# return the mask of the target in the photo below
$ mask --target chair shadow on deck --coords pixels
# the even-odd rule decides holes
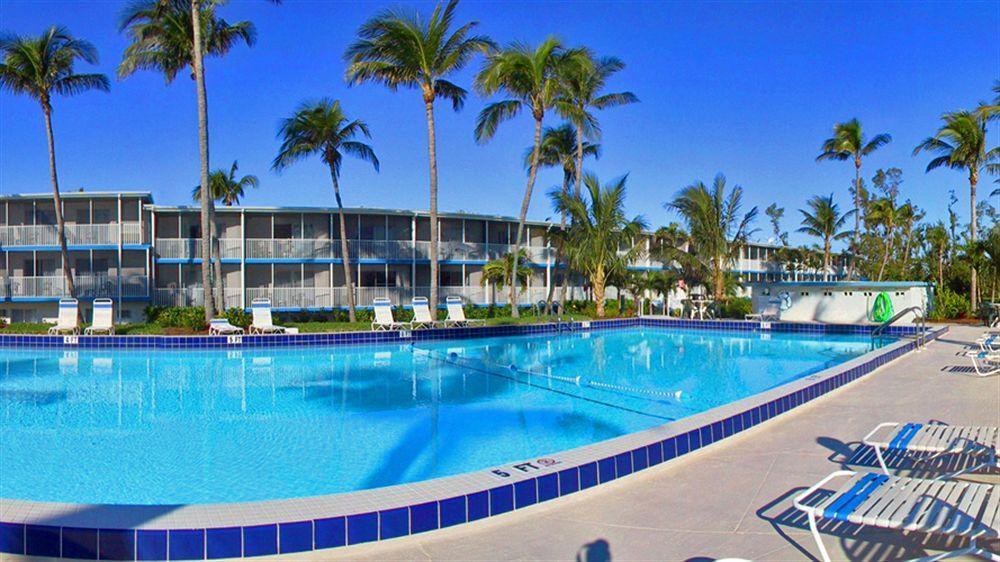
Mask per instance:
[[[602,538],[582,545],[577,552],[575,562],[611,562],[612,558],[610,548],[608,541]]]
[[[936,455],[929,453],[890,450],[882,452],[886,465],[894,475],[925,479],[934,479],[947,475],[963,474],[965,480],[975,476],[987,476],[1000,474],[1000,468],[996,467],[985,468],[981,466],[983,460],[981,456],[962,454]],[[857,470],[861,469],[879,471],[880,469],[874,449],[858,441],[845,442],[829,437],[817,437],[817,443],[831,450],[828,460],[839,465],[841,470]],[[975,467],[979,467],[972,473],[964,472]],[[941,423],[935,419],[927,423]]]
[[[934,551],[948,551],[957,549],[967,544],[967,540],[932,536],[920,533],[904,533],[860,526],[847,522],[824,520],[819,520],[818,527],[833,560],[849,560],[855,562],[878,562],[890,560],[906,560],[928,556]],[[809,532],[807,516],[792,505],[792,499],[808,488],[802,485],[790,490],[756,510],[757,517],[769,523],[776,533],[801,553],[805,559],[816,561],[820,560],[815,542]],[[830,490],[820,490],[808,499],[807,505],[815,505],[832,495]],[[791,536],[790,530],[799,533],[796,537]]]

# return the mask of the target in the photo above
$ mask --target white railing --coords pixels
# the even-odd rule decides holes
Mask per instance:
[[[121,236],[119,236],[119,223],[95,224],[66,224],[65,231],[68,245],[102,245],[139,244],[143,243],[143,232],[142,225],[138,222],[122,222],[121,227]],[[20,226],[0,226],[0,246],[59,246],[57,225],[22,225]]]
[[[414,258],[414,243],[408,240],[348,240],[351,260],[410,260]],[[339,244],[335,257],[340,257]]]
[[[159,258],[170,259],[200,259],[202,255],[200,238],[157,238],[155,246],[156,253]],[[220,238],[219,242],[220,254],[223,259],[240,259],[243,245],[239,238]]]
[[[0,279],[0,298],[52,298],[69,297],[69,292],[66,288],[66,280],[61,274],[52,276],[14,276]],[[118,297],[119,276],[111,275],[75,275],[74,280],[75,290],[77,298]],[[121,278],[121,297],[145,297],[148,290],[148,276],[126,275]]]
[[[347,306],[347,293],[345,287],[275,287],[271,288],[262,287],[260,288],[248,288],[246,292],[246,298],[248,302],[258,298],[265,298],[270,299],[273,308],[330,308]]]
[[[194,287],[164,288],[157,288],[153,293],[153,304],[161,306],[203,306],[203,289],[199,286]],[[242,288],[225,287],[224,292],[224,308],[246,308]]]

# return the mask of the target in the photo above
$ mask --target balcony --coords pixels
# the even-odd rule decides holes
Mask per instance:
[[[74,279],[77,298],[88,299],[102,297],[119,298],[118,290],[119,278],[121,282],[121,298],[146,298],[149,284],[147,276],[131,275],[120,277],[113,275],[76,275]],[[69,296],[64,276],[55,274],[54,276],[13,276],[0,279],[0,298],[9,299],[29,298],[34,299],[40,298],[55,299]]]
[[[319,239],[246,239],[245,258],[251,260],[273,260],[288,259],[311,260],[341,259],[341,244],[339,240]],[[378,260],[395,261],[428,260],[430,255],[430,242],[402,240],[348,240],[348,249],[352,260]],[[438,244],[439,259],[446,261],[486,261],[498,258],[512,250],[514,245],[445,241]],[[156,243],[156,255],[162,259],[201,259],[201,240],[194,238],[157,238]],[[219,242],[222,259],[240,259],[243,248],[240,238],[221,238]],[[526,247],[530,260],[536,263],[543,263],[554,258],[554,250],[544,247]]]
[[[153,292],[152,299],[154,305],[183,307],[190,306],[204,306],[204,293],[201,287],[158,288]],[[245,308],[242,288],[225,287],[224,292],[224,308]]]
[[[119,223],[95,224],[67,224],[65,230],[68,246],[88,245],[137,245],[143,243],[143,233],[142,224],[138,222],[122,222],[119,230]],[[56,225],[23,225],[19,226],[0,226],[0,246],[5,247],[30,246],[59,246],[58,231]]]

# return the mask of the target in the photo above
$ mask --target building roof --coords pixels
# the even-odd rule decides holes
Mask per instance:
[[[151,193],[146,191],[86,191],[82,190],[72,191],[64,191],[60,190],[60,198],[67,199],[108,198],[129,197],[137,197],[143,199],[148,199],[151,203],[153,199]],[[27,200],[52,199],[53,193],[49,192],[47,193],[5,194],[0,194],[0,200]]]

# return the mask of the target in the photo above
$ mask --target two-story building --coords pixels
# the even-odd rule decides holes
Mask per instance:
[[[68,295],[63,270],[70,267],[86,316],[90,301],[100,296],[115,299],[120,321],[140,321],[147,305],[189,306],[202,304],[200,215],[197,206],[157,206],[148,192],[64,192],[63,203],[69,258],[64,264],[60,250],[51,194],[0,196],[0,316],[15,322],[36,322],[55,317],[58,298]],[[222,276],[220,295],[227,307],[247,307],[254,298],[267,297],[279,310],[327,310],[347,306],[338,214],[329,208],[221,207],[215,212]],[[413,296],[430,294],[430,219],[425,211],[355,208],[346,210],[347,243],[358,305],[369,305],[374,297],[387,297],[397,304],[407,304]],[[508,304],[507,290],[481,281],[484,264],[511,251],[517,230],[516,218],[458,213],[440,213],[438,254],[440,296],[458,295],[473,305]],[[530,220],[524,245],[530,258],[528,288],[518,295],[522,306],[546,299],[550,285],[561,286],[564,271],[547,241],[546,231],[559,225]],[[733,268],[744,282],[793,279],[770,258],[775,246],[754,243],[744,248]],[[586,282],[571,275],[569,299],[586,297]],[[632,266],[637,269],[661,269],[665,266],[647,253]],[[819,279],[821,274],[797,272],[794,280]]]

